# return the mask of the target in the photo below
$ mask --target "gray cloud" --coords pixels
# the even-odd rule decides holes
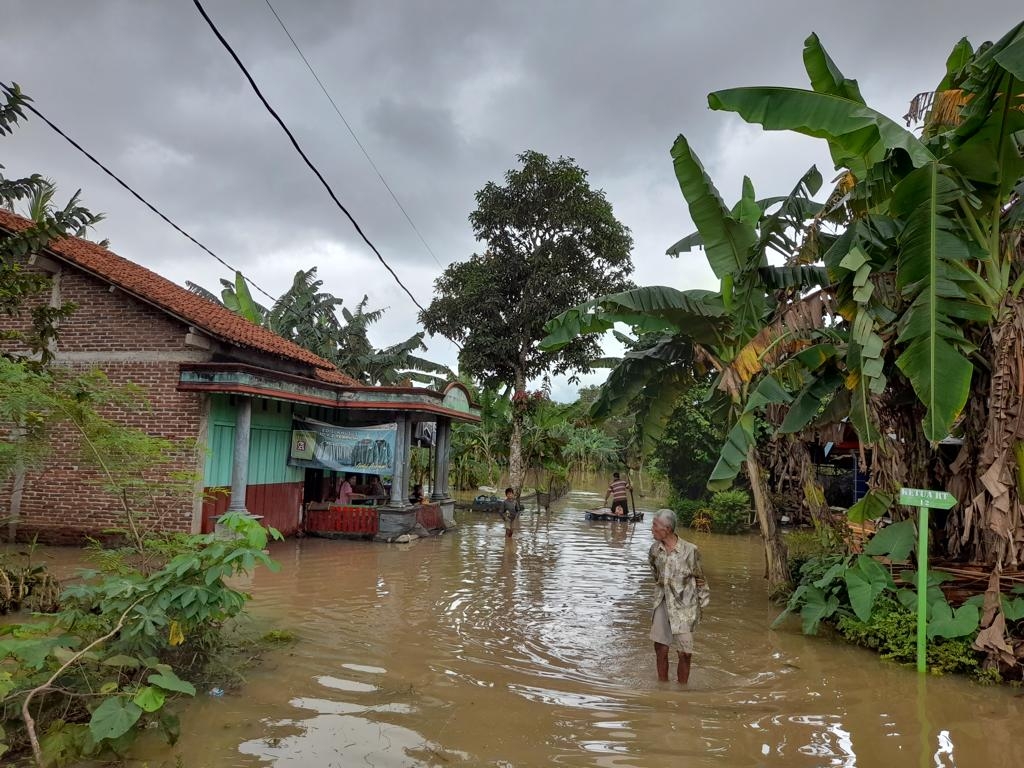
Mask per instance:
[[[709,112],[705,94],[717,88],[757,84],[805,85],[800,53],[804,36],[816,30],[845,74],[858,78],[869,102],[898,119],[912,94],[933,87],[950,46],[963,34],[977,43],[1000,35],[1017,21],[1018,4],[1000,0],[975,5],[969,19],[950,0],[899,2],[873,0],[850,6],[783,1],[778,3],[567,0],[558,3],[449,0],[398,3],[271,0],[297,41],[442,263],[465,258],[476,248],[467,222],[475,191],[515,164],[515,154],[528,148],[576,158],[634,233],[637,282],[709,286],[713,282],[701,256],[669,261],[662,251],[691,226],[672,174],[668,151],[677,133],[686,132],[728,201],[734,198],[746,173],[764,195],[785,191],[812,161],[828,176],[832,166],[818,142],[746,128],[734,115]],[[390,343],[416,330],[415,310],[301,162],[190,3],[0,1],[0,81],[16,80],[53,119],[186,229],[275,295],[287,287],[295,270],[318,263],[327,288],[353,304],[366,292],[374,305],[391,307],[377,330],[378,344]],[[207,0],[208,11],[336,192],[424,305],[440,270],[405,221],[264,3],[247,0]],[[213,289],[226,270],[178,236],[36,120],[0,140],[0,160],[9,175],[38,171],[55,178],[66,193],[81,186],[88,205],[109,215],[97,234],[111,238],[115,250],[180,282],[190,278]],[[434,340],[435,355],[454,360],[452,345]]]

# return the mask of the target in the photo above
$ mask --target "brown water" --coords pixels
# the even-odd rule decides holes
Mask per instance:
[[[515,539],[506,543],[499,517],[463,512],[456,532],[404,545],[306,539],[275,544],[272,554],[284,566],[279,574],[260,571],[248,586],[254,597],[251,611],[266,629],[285,628],[298,633],[295,645],[270,654],[238,693],[217,698],[201,694],[183,715],[183,738],[173,750],[155,742],[140,746],[135,757],[151,766],[274,766],[278,768],[334,766],[645,766],[1019,766],[1012,739],[1024,716],[1024,702],[1012,688],[983,688],[961,679],[931,678],[921,682],[913,671],[882,663],[870,652],[800,635],[797,627],[768,629],[777,611],[766,602],[758,538],[691,535],[702,551],[713,599],[698,633],[690,686],[657,682],[648,631],[650,590],[646,557],[651,517],[637,525],[584,522],[581,510],[597,504],[597,495],[573,494],[551,514],[525,514]]]

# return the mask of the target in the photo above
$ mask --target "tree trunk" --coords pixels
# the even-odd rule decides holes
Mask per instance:
[[[520,371],[516,371],[511,412],[512,426],[509,450],[509,467],[510,485],[518,496],[522,489],[525,477],[525,472],[522,455],[522,437],[526,391],[524,374]]]
[[[759,457],[755,446],[751,445],[748,449],[746,461],[746,468],[754,498],[754,504],[765,549],[766,563],[766,574],[770,596],[779,596],[791,587],[785,543],[776,525],[774,510],[767,489]]]

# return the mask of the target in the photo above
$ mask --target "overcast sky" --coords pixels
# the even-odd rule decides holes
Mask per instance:
[[[977,0],[969,6],[944,0],[863,0],[859,3],[726,0],[604,1],[359,0],[269,0],[437,257],[423,246],[296,52],[265,0],[204,0],[204,6],[298,140],[380,251],[425,307],[443,266],[478,251],[467,220],[477,190],[515,165],[515,155],[526,149],[575,158],[633,233],[636,283],[711,288],[715,283],[701,253],[673,261],[664,249],[692,228],[672,171],[669,149],[678,133],[686,134],[729,204],[735,201],[744,173],[751,177],[760,196],[785,193],[813,162],[829,180],[833,169],[822,142],[747,127],[737,116],[707,109],[707,92],[742,85],[807,86],[801,59],[802,40],[815,30],[846,76],[857,78],[869,104],[898,120],[914,93],[935,88],[950,48],[963,35],[975,43],[998,38],[1024,14],[1019,1]],[[0,82],[18,82],[37,108],[187,231],[276,297],[287,288],[295,271],[316,265],[327,289],[351,306],[368,293],[371,307],[388,307],[372,338],[382,347],[418,331],[416,309],[326,195],[189,0],[154,2],[103,0],[0,0]],[[37,172],[56,180],[64,197],[81,187],[85,204],[108,215],[95,234],[110,239],[112,250],[182,284],[189,279],[215,291],[228,271],[150,212],[37,119],[0,138],[0,161],[8,177]],[[455,347],[435,337],[428,356],[454,365]],[[575,391],[562,379],[554,382],[557,399],[572,399]]]

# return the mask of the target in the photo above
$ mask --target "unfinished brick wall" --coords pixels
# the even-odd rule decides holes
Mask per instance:
[[[104,414],[159,438],[193,443],[200,437],[201,395],[176,391],[180,362],[199,354],[184,345],[187,326],[160,310],[71,267],[63,267],[59,279],[60,299],[79,305],[72,317],[62,324],[56,350],[59,363],[75,370],[103,369],[113,385],[136,384],[144,393],[149,408],[116,407]],[[79,438],[69,429],[62,430],[53,441],[51,457],[43,469],[26,473],[16,538],[23,540],[36,535],[45,543],[71,543],[111,528],[124,528],[124,518],[119,502],[101,487],[102,473],[85,465],[79,457]],[[145,522],[164,530],[189,532],[193,524],[193,497],[189,493],[161,499],[156,513],[160,519]],[[194,446],[174,452],[164,470],[175,472],[197,472],[198,459]],[[9,480],[0,491],[0,510],[8,511],[13,481]],[[16,326],[18,321],[0,316],[0,328]]]

